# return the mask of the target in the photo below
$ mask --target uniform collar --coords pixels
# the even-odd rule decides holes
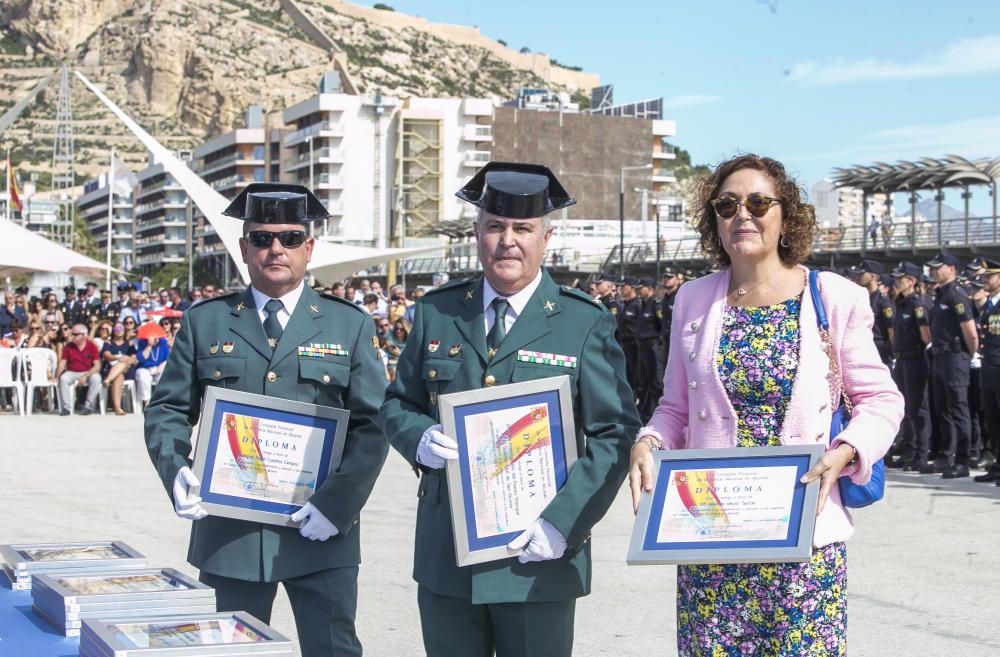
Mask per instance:
[[[304,288],[304,279],[297,287],[285,295],[278,298],[282,303],[285,311],[290,315],[297,305]],[[256,308],[262,310],[267,302],[272,298],[261,292],[252,285],[250,287],[254,303]]]
[[[524,309],[541,282],[542,277],[541,267],[536,276],[526,287],[514,294],[504,298],[508,300],[510,306],[515,312],[515,317],[519,316],[523,313]],[[504,296],[493,289],[486,277],[484,275],[483,280],[484,284],[483,291],[483,310],[488,309],[495,298]]]

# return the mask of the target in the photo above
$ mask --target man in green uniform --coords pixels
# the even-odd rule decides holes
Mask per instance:
[[[379,414],[382,427],[393,445],[420,475],[414,566],[425,649],[428,655],[568,657],[572,651],[575,599],[589,593],[591,575],[590,532],[610,506],[627,472],[628,450],[639,424],[631,390],[624,377],[624,357],[613,337],[615,323],[612,314],[581,291],[556,285],[541,265],[552,232],[545,214],[574,203],[546,166],[492,162],[487,165],[456,195],[480,208],[475,229],[483,277],[454,282],[427,293],[417,305],[414,326]],[[457,568],[445,471],[446,460],[457,458],[457,442],[440,431],[438,395],[562,375],[569,375],[579,457],[565,483],[532,526],[508,544],[512,558]]]
[[[252,183],[224,212],[245,222],[241,248],[252,284],[247,290],[205,300],[187,310],[161,379],[145,414],[146,446],[179,516],[193,520],[188,561],[201,570],[200,580],[215,588],[219,611],[244,610],[268,622],[278,582],[284,583],[294,614],[303,657],[361,656],[362,650],[354,629],[360,556],[359,516],[387,455],[388,444],[377,423],[377,409],[384,393],[385,379],[371,320],[361,309],[342,299],[318,294],[302,282],[315,243],[305,230],[308,223],[328,216],[321,203],[302,186]],[[200,485],[190,468],[191,431],[199,416],[203,393],[210,386],[347,409],[351,415],[341,464],[292,517],[301,527],[293,528],[208,516],[188,487]]]

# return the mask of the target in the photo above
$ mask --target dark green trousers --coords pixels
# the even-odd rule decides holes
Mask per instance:
[[[571,657],[573,643],[575,600],[564,601],[490,604],[473,604],[470,600],[438,595],[420,585],[418,589],[418,599],[424,643],[427,657],[496,657]]]
[[[282,581],[288,595],[295,620],[302,657],[362,657],[362,647],[355,630],[358,566],[329,569]],[[202,571],[199,576],[200,581],[215,589],[218,611],[244,611],[269,624],[273,602],[277,589],[277,582],[249,582],[215,575]]]

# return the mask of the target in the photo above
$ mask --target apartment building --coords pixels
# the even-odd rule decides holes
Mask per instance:
[[[104,173],[84,183],[83,195],[76,199],[77,214],[85,222],[101,253],[105,253],[108,247],[109,223],[111,230],[111,266],[124,270],[131,269],[134,259],[133,231],[134,227],[133,212],[133,187],[130,180],[131,176],[115,176],[119,179],[112,194],[109,189],[109,173]],[[109,214],[109,200],[111,208]]]
[[[186,192],[150,153],[148,166],[136,174],[137,184],[133,194],[134,203],[133,212],[134,220],[133,241],[135,256],[132,269],[144,275],[150,275],[165,264],[185,262],[187,255],[188,196]]]

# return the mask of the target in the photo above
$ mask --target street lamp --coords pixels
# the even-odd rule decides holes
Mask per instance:
[[[314,183],[314,169],[313,146],[313,136],[310,135],[305,139],[309,146],[309,192],[315,194]],[[314,235],[314,224],[310,221],[310,233]],[[324,224],[325,226],[325,219]]]
[[[620,258],[620,279],[624,278],[625,271],[624,252],[624,202],[625,188],[624,179],[626,171],[651,169],[653,165],[649,163],[642,165],[620,167],[619,217],[620,231],[619,260]]]

